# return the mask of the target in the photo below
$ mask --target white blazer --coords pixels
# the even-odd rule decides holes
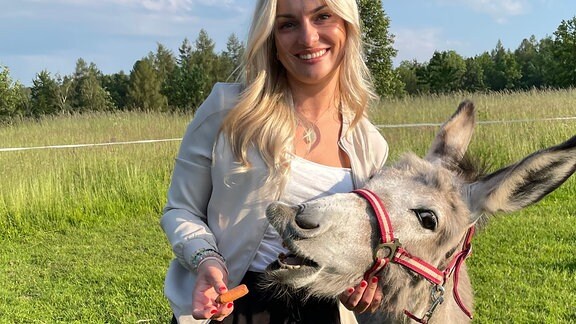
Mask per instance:
[[[242,89],[240,84],[217,83],[208,97],[198,109],[185,134],[176,160],[164,213],[161,219],[161,225],[171,245],[176,258],[170,264],[165,281],[164,292],[179,323],[207,323],[208,320],[194,320],[192,316],[192,293],[195,282],[195,275],[191,270],[190,260],[199,248],[217,249],[225,258],[229,273],[228,284],[230,288],[239,284],[254,257],[268,225],[265,210],[268,204],[278,199],[280,190],[263,184],[269,172],[257,151],[249,151],[249,159],[254,166],[247,173],[235,174],[230,173],[237,165],[233,158],[229,144],[219,131],[223,118],[234,106]],[[368,178],[383,166],[388,154],[388,145],[377,129],[363,117],[352,132],[346,132],[350,122],[344,120],[340,146],[349,155],[355,188],[362,187]],[[354,315],[341,305],[340,310],[343,323],[355,323]]]

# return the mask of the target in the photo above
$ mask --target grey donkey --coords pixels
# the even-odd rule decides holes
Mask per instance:
[[[472,317],[473,295],[471,284],[464,261],[469,251],[469,230],[484,222],[485,215],[517,211],[538,201],[564,183],[576,171],[576,136],[559,145],[536,152],[516,163],[486,175],[474,169],[465,154],[474,129],[474,105],[468,101],[463,101],[453,116],[442,126],[424,159],[408,152],[393,165],[382,169],[367,182],[365,189],[381,201],[380,217],[376,206],[359,192],[337,194],[309,201],[296,206],[274,203],[269,206],[266,212],[268,220],[281,236],[291,254],[282,256],[266,270],[270,281],[287,291],[302,290],[309,296],[335,298],[348,288],[358,284],[366,274],[378,275],[384,296],[381,307],[374,317],[380,322],[465,323]],[[437,279],[426,277],[413,268],[428,268]],[[402,263],[401,249],[409,258]],[[390,228],[382,227],[388,220]]]

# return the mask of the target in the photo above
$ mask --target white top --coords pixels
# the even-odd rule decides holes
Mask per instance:
[[[320,164],[295,156],[292,161],[290,174],[285,189],[281,198],[281,201],[288,204],[295,205],[321,197],[337,193],[349,192],[353,190],[353,184],[351,170],[350,168],[345,168],[333,167]],[[249,268],[250,271],[259,272],[263,272],[270,263],[274,262],[277,258],[279,253],[285,253],[289,252],[282,246],[282,241],[279,235],[271,225],[268,225],[266,232],[253,261]]]

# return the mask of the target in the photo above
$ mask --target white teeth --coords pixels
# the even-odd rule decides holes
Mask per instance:
[[[282,253],[281,252],[278,256],[278,261],[282,269],[288,269],[292,270],[299,269],[300,267],[300,265],[295,265],[289,264],[284,261],[286,261],[288,257],[286,254]]]
[[[298,55],[299,58],[304,60],[308,60],[319,57],[325,54],[326,53],[326,49],[323,49],[323,50],[313,53],[308,54]]]
[[[293,265],[281,264],[281,268],[283,269],[296,270],[301,268],[301,266],[297,265]]]
[[[293,270],[302,268],[300,263],[303,260],[299,258],[294,256],[289,256],[281,252],[278,256],[278,261],[282,269],[288,269]]]

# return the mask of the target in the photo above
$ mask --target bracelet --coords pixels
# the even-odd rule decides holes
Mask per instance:
[[[208,258],[215,258],[223,262],[222,263],[226,262],[225,261],[224,257],[217,251],[213,249],[209,249],[204,248],[200,249],[199,249],[193,257],[191,261],[191,266],[192,270],[197,271],[198,268],[202,262],[203,261]]]

